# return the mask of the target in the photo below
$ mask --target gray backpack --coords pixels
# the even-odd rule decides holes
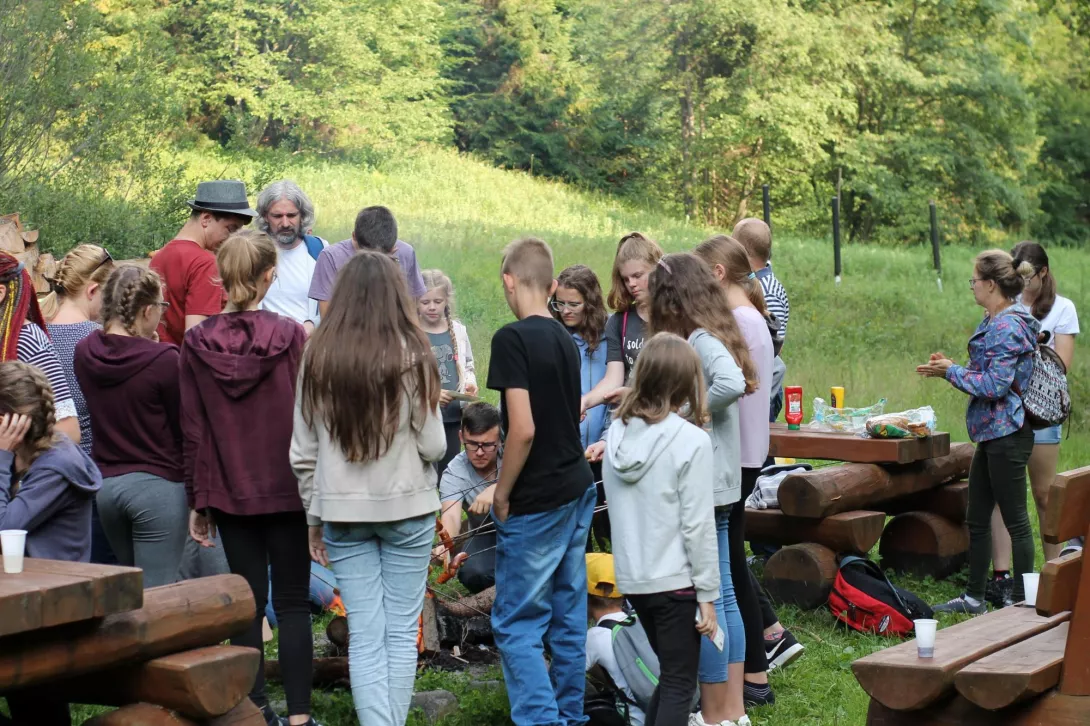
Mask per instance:
[[[658,659],[651,646],[644,630],[634,614],[621,621],[601,623],[597,626],[611,630],[613,653],[622,674],[633,696],[636,706],[646,712],[659,681],[660,668]]]

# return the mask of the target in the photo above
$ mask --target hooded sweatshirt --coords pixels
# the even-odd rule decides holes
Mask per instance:
[[[668,592],[695,587],[698,602],[712,602],[720,597],[720,575],[712,489],[713,446],[707,433],[672,412],[661,422],[649,425],[643,419],[633,418],[626,424],[619,420],[614,421],[608,431],[603,476],[613,537],[616,584],[625,594],[647,594]]]
[[[266,310],[216,314],[186,332],[181,355],[181,384],[183,451],[186,490],[190,507],[199,511],[209,507],[235,515],[255,515],[303,510],[297,483],[289,462],[296,377],[306,336],[303,327],[293,320]]]
[[[138,472],[150,474],[174,482],[181,482],[183,478],[178,371],[179,355],[177,346],[157,343],[144,338],[107,334],[99,329],[81,341],[75,349],[74,370],[92,421],[92,457],[105,478]]]
[[[1016,391],[1028,389],[1034,366],[1032,353],[1036,348],[1039,323],[1026,311],[1018,306],[1011,306],[993,317],[986,315],[968,343],[969,361],[967,366],[953,365],[946,371],[946,379],[957,388],[971,396],[966,415],[968,433],[974,443],[992,440],[1018,432],[1026,422],[1023,401]]]
[[[689,337],[688,341],[698,354],[701,360],[707,392],[706,406],[711,416],[711,435],[713,450],[714,505],[718,507],[733,504],[741,499],[741,457],[739,400],[745,393],[746,382],[742,372],[731,354],[719,339],[699,327]]]
[[[90,457],[69,439],[61,434],[54,446],[37,457],[24,475],[14,496],[12,492],[15,455],[8,451],[0,451],[0,530],[19,529],[27,531],[26,555],[36,558],[86,562],[90,561],[92,500],[101,487],[102,477]]]

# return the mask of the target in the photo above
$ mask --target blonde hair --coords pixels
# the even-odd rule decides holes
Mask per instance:
[[[462,382],[462,371],[457,340],[453,326],[454,292],[453,285],[449,277],[438,269],[430,269],[420,272],[427,291],[436,288],[441,288],[446,296],[446,303],[444,312],[447,322],[448,332],[451,342],[455,367],[458,378],[456,387],[460,389]]]
[[[1005,251],[997,249],[992,249],[981,253],[976,257],[974,266],[979,279],[995,282],[1003,296],[1013,300],[1023,291],[1026,279],[1034,274],[1034,268],[1029,262],[1022,260],[1016,264],[1013,257]]]
[[[56,440],[55,427],[56,420],[53,390],[45,374],[36,367],[17,361],[0,362],[0,414],[20,414],[30,417],[30,425],[23,440],[30,453],[30,463],[53,446]]]
[[[617,312],[628,310],[635,302],[628,290],[621,274],[621,267],[625,264],[632,261],[643,262],[652,267],[663,257],[663,250],[655,241],[638,232],[632,232],[625,236],[619,241],[613,264],[611,278],[611,288],[608,295],[607,301],[610,308]]]
[[[662,332],[654,335],[646,342],[634,366],[630,390],[623,397],[616,414],[626,425],[631,418],[639,418],[651,425],[666,418],[671,412],[688,406],[691,421],[699,425],[705,421],[706,395],[701,360],[695,350],[682,338],[672,333]]]
[[[550,290],[554,277],[554,260],[552,252],[547,243],[537,238],[527,237],[512,242],[505,248],[501,268],[501,274],[510,274],[520,281],[546,293]]]
[[[220,247],[216,256],[216,261],[220,279],[228,295],[229,303],[239,310],[245,310],[259,299],[259,285],[261,278],[267,271],[277,266],[277,246],[267,234],[253,230],[244,230],[231,235]]]
[[[772,242],[770,228],[763,220],[756,218],[744,218],[735,225],[731,236],[739,242],[747,250],[748,255],[767,263],[770,259]]]
[[[724,281],[742,288],[751,303],[763,317],[768,317],[768,312],[762,287],[750,269],[747,252],[740,242],[732,237],[724,235],[716,235],[707,239],[695,248],[694,253],[706,263],[713,271],[717,264],[724,269]]]
[[[138,337],[135,326],[138,315],[148,306],[157,304],[162,299],[162,286],[160,277],[155,271],[133,264],[123,264],[116,267],[103,286],[102,313],[104,327],[108,329],[112,321],[117,321],[131,336]]]
[[[89,284],[103,285],[114,269],[114,263],[108,252],[101,246],[90,244],[82,244],[69,251],[61,260],[52,279],[48,280],[52,291],[40,298],[39,303],[43,316],[47,321],[52,319],[58,314],[62,300],[76,297],[85,290]]]

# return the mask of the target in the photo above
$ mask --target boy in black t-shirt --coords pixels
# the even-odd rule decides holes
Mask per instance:
[[[583,452],[579,431],[581,383],[579,354],[571,335],[550,313],[547,302],[555,287],[552,253],[547,244],[534,238],[516,241],[506,248],[501,271],[505,297],[517,320],[494,333],[487,386],[502,393],[502,423],[506,435],[504,461],[492,503],[497,532],[496,567],[496,598],[492,613],[493,632],[500,653],[514,724],[574,724],[583,722],[586,607],[585,548],[596,498],[592,474]],[[550,648],[551,668],[546,667],[544,644]]]

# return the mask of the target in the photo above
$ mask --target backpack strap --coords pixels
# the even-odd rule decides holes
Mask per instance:
[[[316,261],[325,246],[323,241],[321,238],[314,235],[304,235],[303,239],[309,254]]]
[[[887,584],[894,597],[904,612],[912,612],[901,596],[898,588],[894,586],[878,565],[869,559],[853,555],[849,555],[842,558],[839,568],[841,570],[848,566],[853,565],[859,566]]]

